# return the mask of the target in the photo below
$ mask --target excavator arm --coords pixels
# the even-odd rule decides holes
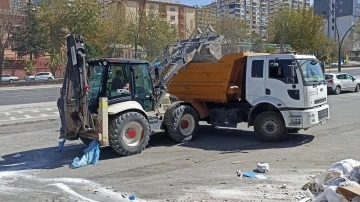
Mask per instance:
[[[151,62],[150,65],[152,67],[151,74],[155,84],[156,93],[156,97],[155,108],[159,106],[167,92],[167,88],[170,86],[172,79],[178,72],[182,68],[186,68],[186,65],[190,63],[196,63],[211,62],[218,61],[222,55],[221,50],[221,43],[224,37],[224,36],[216,34],[213,28],[209,25],[205,31],[203,32],[200,28],[196,28],[192,34],[189,39],[183,40],[178,41],[177,44],[169,45],[164,49],[162,53]]]
[[[88,80],[88,72],[86,66],[85,57],[84,40],[81,35],[69,35],[67,38],[67,57],[68,59],[62,87],[60,91],[60,97],[58,100],[57,105],[59,112],[61,121],[60,138],[73,139],[77,139],[79,133],[89,132],[94,130],[94,122],[88,110],[88,102],[87,98],[89,89]]]

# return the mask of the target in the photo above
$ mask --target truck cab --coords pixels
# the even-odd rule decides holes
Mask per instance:
[[[329,116],[329,106],[327,103],[327,89],[324,74],[319,61],[312,55],[282,54],[273,54],[275,55],[249,56],[247,60],[246,83],[246,100],[253,106],[258,106],[265,103],[275,106],[279,109],[284,119],[286,127],[292,129],[306,129],[319,124],[325,123]]]

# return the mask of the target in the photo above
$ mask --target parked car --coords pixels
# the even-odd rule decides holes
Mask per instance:
[[[16,81],[19,81],[19,78],[11,75],[9,74],[3,74],[1,77],[1,81],[3,82],[7,82],[12,83]]]
[[[333,62],[332,61],[331,66],[338,66],[338,62],[336,61],[337,62]],[[341,62],[341,66],[342,65],[345,63]]]
[[[325,73],[325,78],[327,81],[328,92],[332,92],[338,95],[339,94],[343,91],[350,91],[354,90],[355,92],[359,92],[360,90],[360,79],[358,79],[349,74],[345,73],[327,73],[326,75]]]
[[[50,72],[40,72],[35,75],[30,76],[26,77],[26,81],[32,82],[37,81],[53,81],[54,79],[54,77],[52,73]]]

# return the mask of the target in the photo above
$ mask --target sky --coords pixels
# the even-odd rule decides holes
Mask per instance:
[[[202,6],[200,5],[205,5],[209,4],[214,0],[177,0],[179,1],[183,4],[191,6],[197,5]],[[315,0],[310,0],[310,4],[312,5],[314,1]]]

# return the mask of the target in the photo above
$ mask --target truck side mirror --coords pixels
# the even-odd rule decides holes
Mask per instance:
[[[294,78],[295,78],[295,67],[293,65],[289,65],[289,77]]]

